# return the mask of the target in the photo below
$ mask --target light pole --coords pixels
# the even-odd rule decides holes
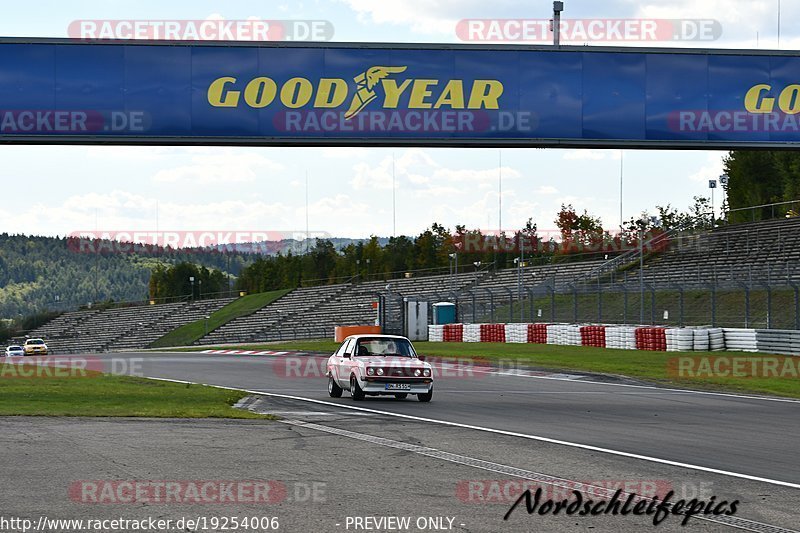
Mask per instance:
[[[711,191],[712,223],[712,229],[715,225],[715,209],[714,192],[717,187],[717,180],[712,178],[709,182],[709,188]]]
[[[554,46],[560,46],[560,21],[561,13],[564,9],[564,5],[563,1],[553,1],[553,8],[554,12],[553,23]]]
[[[370,281],[371,271],[370,270],[371,262],[371,258],[367,258],[366,260],[367,270],[367,281]]]
[[[639,281],[640,303],[640,325],[644,325],[644,301],[643,299],[644,291],[643,252],[644,227],[645,221],[643,219],[639,221],[639,256],[640,262]]]
[[[721,174],[719,178],[719,182],[723,188],[723,194],[727,194],[727,188],[729,181],[729,176],[726,174]],[[725,202],[723,199],[723,206]]]
[[[457,254],[456,252],[448,254],[449,259],[450,273],[450,293],[454,292],[454,271],[457,270]],[[455,269],[453,268],[455,263]]]
[[[190,276],[189,279],[191,287],[191,293],[190,300],[193,301],[194,299],[194,283],[195,279],[194,276]]]
[[[474,261],[473,264],[475,268],[475,281],[476,285],[478,281],[478,272],[481,265],[482,264],[481,261]]]
[[[202,300],[202,279],[198,279],[198,299]]]
[[[356,261],[356,282],[358,283],[360,280],[360,267],[361,261],[362,260],[358,259]]]
[[[517,282],[518,280],[517,289],[518,301],[520,308],[520,322],[524,321],[523,320],[523,316],[522,293],[522,261],[521,257],[514,258],[514,262],[517,267]]]
[[[208,334],[208,321],[210,318],[209,314],[208,316],[207,314],[205,317],[205,336],[209,335]]]

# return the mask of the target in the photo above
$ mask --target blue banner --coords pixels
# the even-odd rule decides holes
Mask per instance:
[[[778,52],[552,48],[423,47],[407,45],[269,45],[161,43],[12,42],[0,41],[0,142],[116,142],[269,144],[273,143],[342,144],[556,145],[649,146],[779,146],[800,141],[800,57]]]

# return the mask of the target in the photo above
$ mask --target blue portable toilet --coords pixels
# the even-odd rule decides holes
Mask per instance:
[[[451,324],[456,322],[456,307],[454,303],[446,302],[441,302],[433,305],[433,320],[434,325],[438,325]]]

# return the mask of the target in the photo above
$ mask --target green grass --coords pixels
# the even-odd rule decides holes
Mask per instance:
[[[472,357],[489,360],[506,365],[519,364],[542,369],[564,371],[578,371],[631,377],[663,385],[685,388],[773,395],[800,398],[800,379],[788,377],[782,378],[745,378],[725,377],[703,378],[680,378],[670,375],[668,368],[670,360],[681,355],[696,356],[733,356],[762,357],[766,354],[727,352],[654,352],[554,345],[482,343],[443,343],[415,342],[415,347],[420,354],[431,357],[454,358]],[[248,350],[283,350],[316,351],[332,353],[339,344],[328,340],[314,341],[301,341],[241,347]]]
[[[245,296],[234,301],[210,315],[207,326],[205,318],[186,324],[166,334],[152,343],[150,347],[188,346],[206,334],[237,318],[251,314],[257,311],[288,293],[292,289],[287,289]]]
[[[125,376],[116,376],[87,372],[85,376],[65,377],[18,377],[16,372],[3,368],[4,364],[0,368],[0,416],[61,416],[116,417],[195,418],[233,418],[258,419],[271,418],[231,407],[247,394],[243,392],[232,391],[197,385],[186,385]]]

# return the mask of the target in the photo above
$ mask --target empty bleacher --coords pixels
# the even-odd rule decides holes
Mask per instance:
[[[718,227],[711,231],[679,236],[667,251],[646,261],[643,272],[644,282],[660,287],[681,285],[685,287],[700,286],[711,284],[736,286],[742,284],[777,283],[800,280],[800,218],[791,218]],[[638,283],[640,272],[636,267],[616,277],[615,282]]]
[[[233,298],[154,305],[148,305],[108,309],[96,309],[66,313],[27,334],[33,338],[41,337],[45,340],[51,352],[55,354],[98,352],[127,348],[144,348],[167,332],[181,325],[197,320],[229,303]]]
[[[402,322],[402,302],[404,298],[429,302],[458,301],[461,319],[487,321],[492,303],[496,308],[551,291],[568,292],[578,285],[615,287],[621,284],[638,284],[640,274],[646,283],[655,288],[739,285],[777,284],[800,281],[800,217],[719,227],[715,229],[676,236],[666,251],[647,257],[641,275],[635,254],[615,271],[598,269],[605,261],[558,262],[546,265],[490,271],[462,272],[456,275],[437,275],[298,288],[252,314],[237,318],[204,336],[197,344],[208,345],[273,341],[286,339],[332,337],[336,325],[373,325],[378,317],[374,302],[381,300],[385,303],[382,318],[387,329],[396,331]],[[29,337],[43,337],[55,353],[62,353],[144,348],[166,333],[184,324],[201,319],[231,302],[233,298],[66,313],[30,333]],[[522,295],[517,287],[521,276]]]

